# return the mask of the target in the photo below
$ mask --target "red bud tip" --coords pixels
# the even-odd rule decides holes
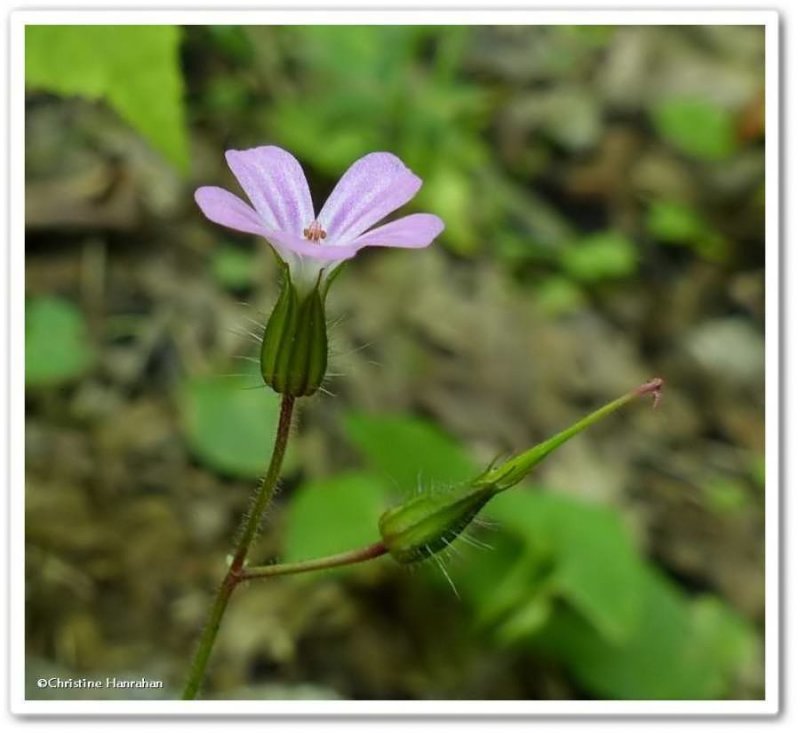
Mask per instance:
[[[639,386],[633,393],[638,396],[653,395],[653,408],[656,408],[659,404],[661,400],[663,387],[665,381],[660,378],[654,378]]]

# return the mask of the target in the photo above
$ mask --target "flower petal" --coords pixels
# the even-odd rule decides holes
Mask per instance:
[[[412,248],[420,248],[428,246],[444,229],[444,222],[438,217],[431,214],[420,213],[406,216],[369,231],[354,240],[350,244],[359,248],[367,246],[378,246]]]
[[[205,216],[211,221],[232,229],[253,234],[264,235],[264,226],[258,213],[250,206],[238,197],[222,188],[210,186],[197,188],[195,195],[195,200]]]
[[[305,238],[297,237],[286,232],[267,229],[263,231],[264,237],[279,251],[289,251],[323,263],[346,260],[354,256],[358,251],[358,247],[351,244],[319,244]]]
[[[286,151],[274,146],[265,146],[244,150],[230,150],[226,152],[226,161],[268,228],[299,235],[314,220],[314,209],[306,178],[298,161]]]
[[[420,188],[422,181],[393,154],[380,152],[369,154],[356,161],[345,173],[335,187],[319,214],[318,219],[331,240],[338,242],[352,241],[367,229],[410,200]]]

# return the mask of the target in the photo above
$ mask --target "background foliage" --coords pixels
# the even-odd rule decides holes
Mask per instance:
[[[265,461],[276,419],[276,399],[259,382],[249,359],[275,294],[275,266],[264,245],[212,226],[197,213],[190,194],[199,183],[236,187],[223,165],[223,150],[271,142],[290,149],[303,161],[318,206],[346,166],[370,150],[392,150],[424,178],[425,184],[410,210],[436,211],[448,225],[439,243],[423,252],[368,252],[348,266],[330,296],[335,364],[326,391],[303,408],[279,499],[271,509],[253,558],[298,560],[372,542],[381,510],[405,494],[465,479],[497,457],[532,445],[597,405],[658,373],[669,386],[658,413],[639,407],[578,438],[548,460],[527,486],[499,496],[441,569],[433,562],[407,573],[388,561],[252,586],[237,595],[224,628],[205,695],[215,697],[478,698],[757,698],[763,696],[763,32],[749,27],[280,27],[42,27],[27,29],[26,276],[28,674],[163,677],[174,697],[242,510]]]

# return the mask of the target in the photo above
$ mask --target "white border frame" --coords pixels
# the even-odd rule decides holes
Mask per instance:
[[[10,596],[10,711],[22,715],[257,715],[317,717],[358,715],[519,716],[673,715],[740,716],[774,715],[780,711],[779,692],[780,479],[779,424],[780,355],[779,184],[779,16],[777,11],[665,11],[661,10],[571,11],[448,9],[444,10],[301,10],[258,11],[178,10],[21,10],[10,15],[9,116],[9,172],[10,216],[9,331],[12,360],[9,378],[9,405],[12,431],[9,438],[10,504],[9,532]],[[308,701],[109,701],[25,700],[24,609],[25,594],[24,543],[24,313],[25,234],[24,221],[24,70],[24,30],[26,25],[135,24],[199,25],[216,24],[442,25],[567,24],[646,25],[764,25],[766,41],[766,196],[765,219],[766,263],[766,496],[766,584],[765,699],[753,701]]]

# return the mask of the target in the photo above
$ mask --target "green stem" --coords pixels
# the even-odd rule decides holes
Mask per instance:
[[[335,567],[360,563],[377,558],[387,553],[387,549],[382,542],[377,542],[366,547],[316,559],[299,562],[250,567],[246,567],[242,573],[242,579],[246,580],[250,579],[263,578],[328,569]]]
[[[273,451],[268,470],[254,498],[248,513],[245,525],[238,542],[231,562],[210,609],[209,615],[194,657],[190,666],[188,678],[181,699],[192,699],[196,697],[203,680],[210,656],[229,600],[234,590],[243,577],[243,567],[251,544],[257,532],[263,515],[273,495],[278,481],[291,427],[295,397],[284,395],[282,399],[280,415]]]
[[[282,465],[290,432],[295,398],[289,395],[283,395],[281,404],[280,415],[273,452],[269,467],[266,475],[248,513],[247,521],[236,548],[231,567],[240,570],[244,564],[250,546],[258,530],[263,515],[272,497],[279,478]]]
[[[195,699],[204,678],[207,666],[229,599],[238,581],[229,568],[219,588],[211,608],[196,651],[191,663],[187,680],[181,698],[185,700]]]
[[[496,492],[500,492],[516,484],[537,464],[553,451],[573,437],[635,399],[649,395],[653,396],[655,406],[659,401],[664,382],[661,378],[654,378],[619,398],[598,409],[556,435],[509,460],[499,467],[484,474],[481,480],[495,487]]]

